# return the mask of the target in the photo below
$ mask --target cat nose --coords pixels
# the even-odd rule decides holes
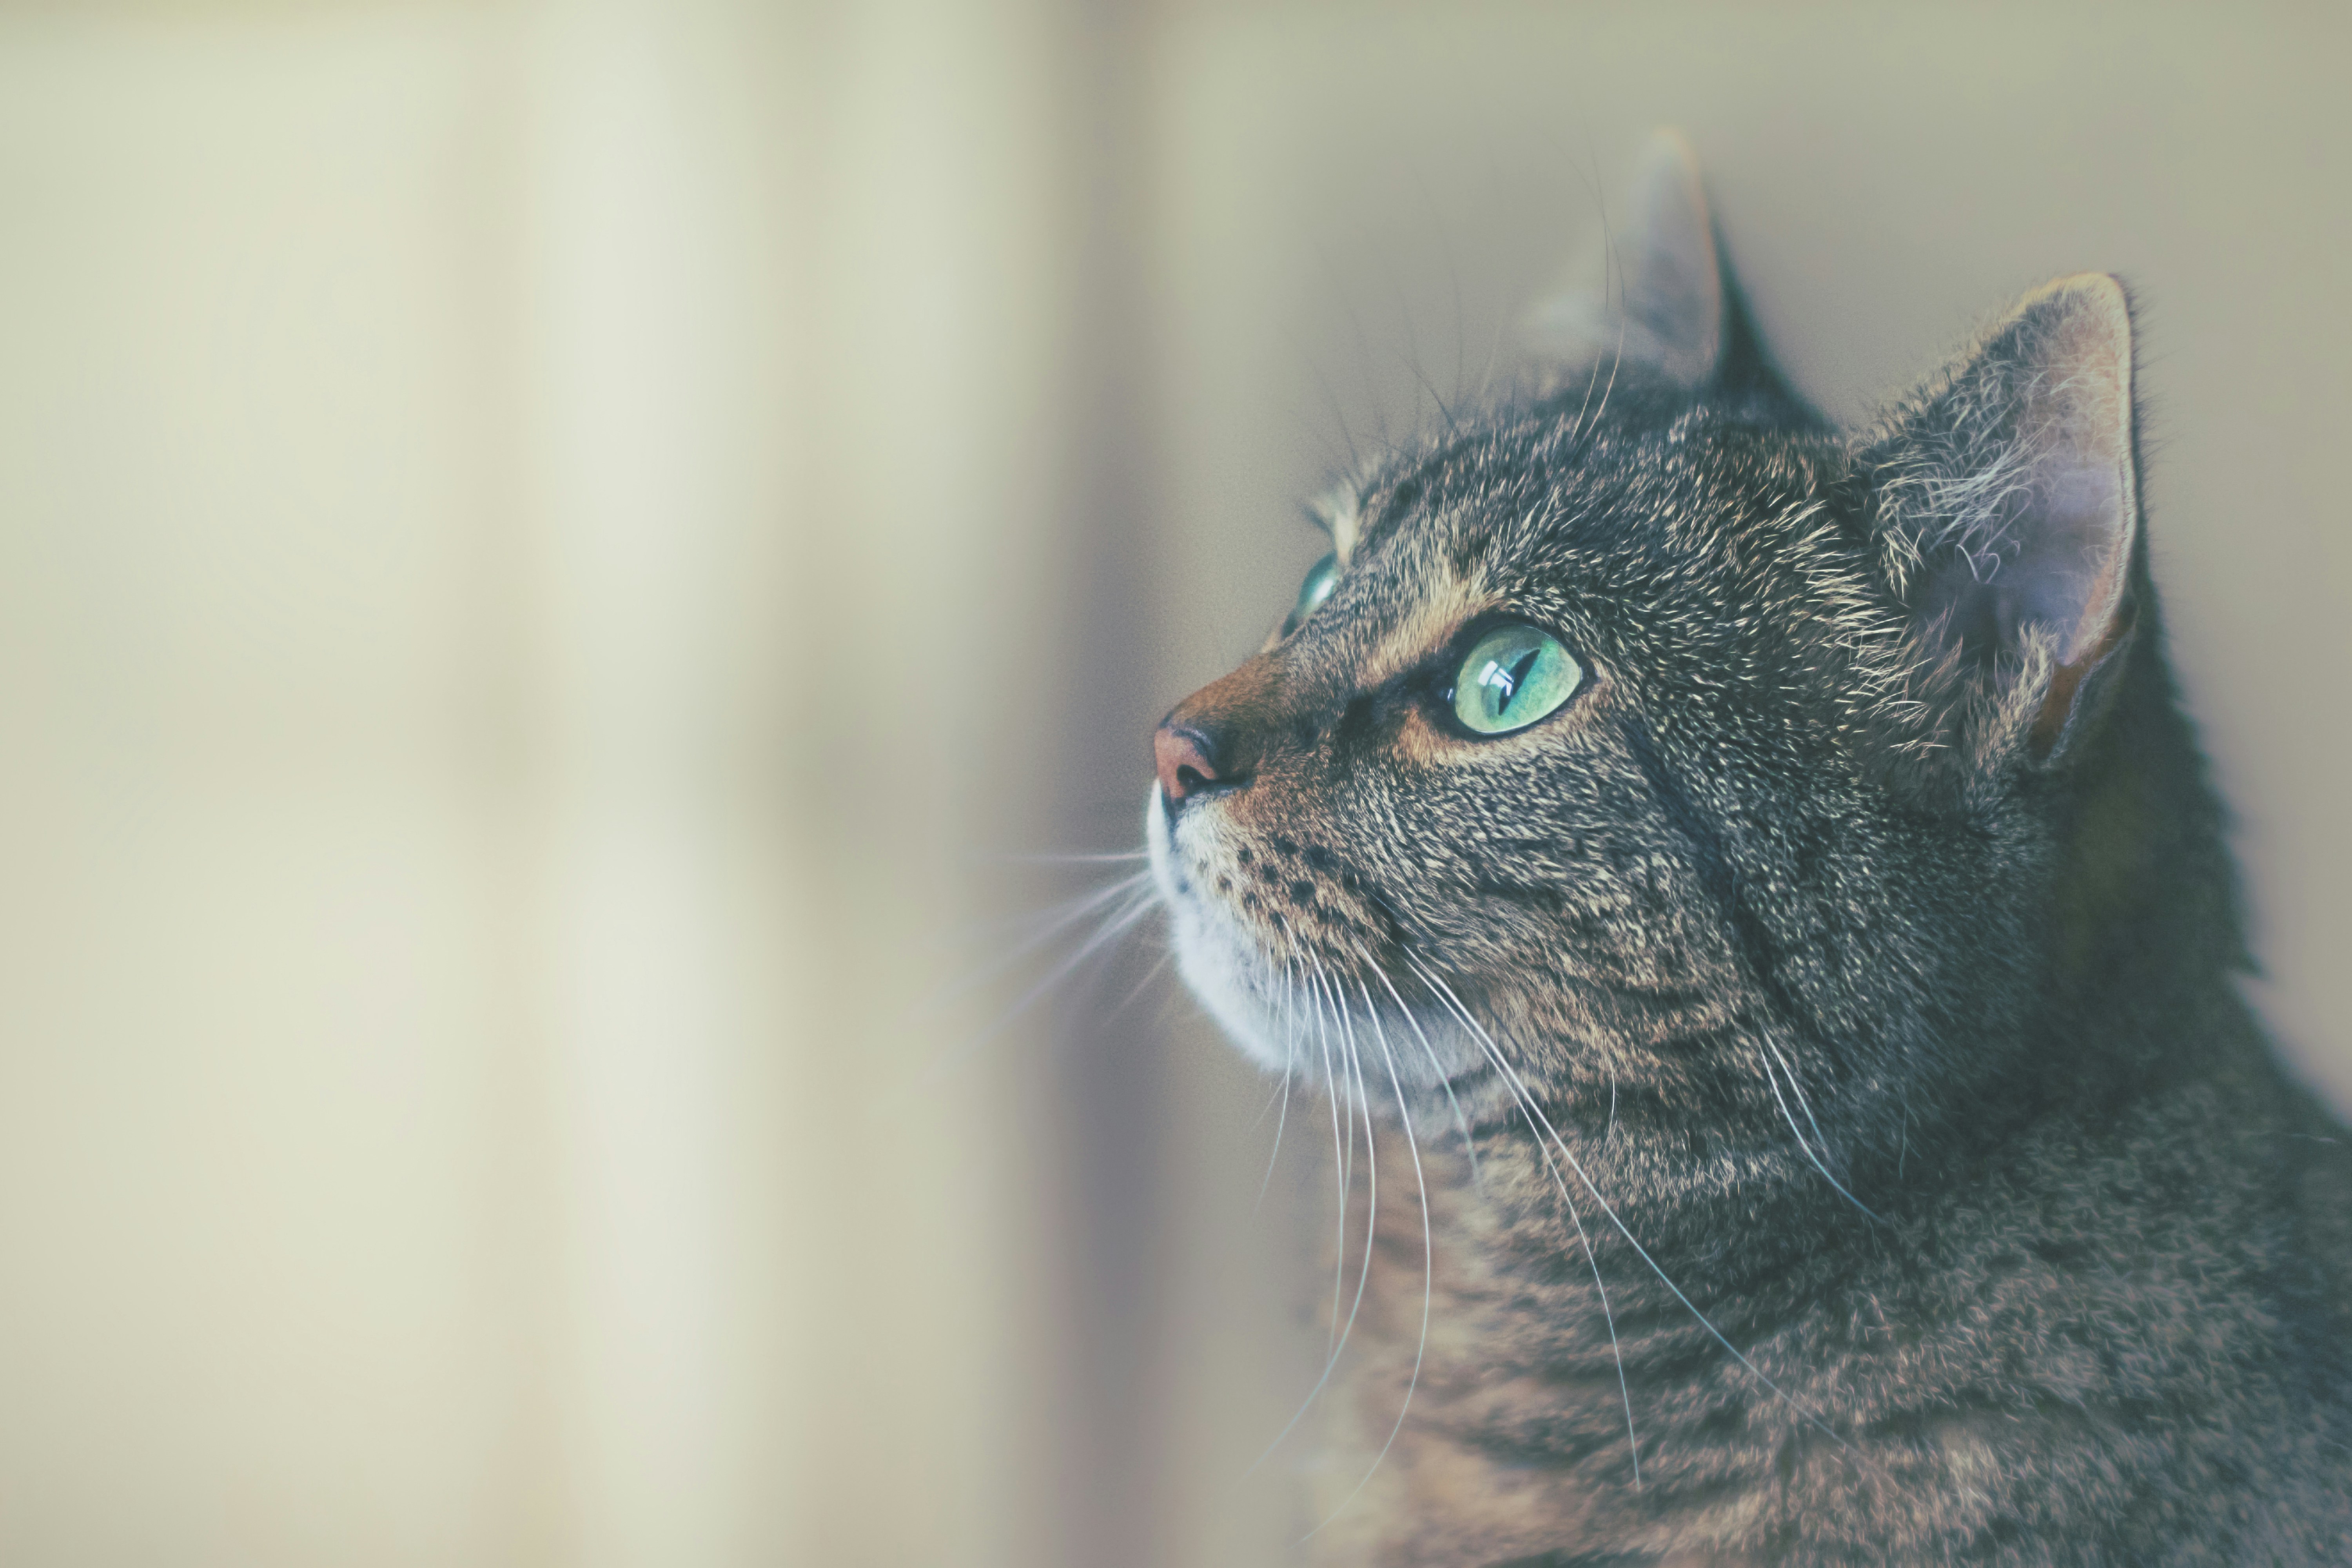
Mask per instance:
[[[1276,666],[1263,654],[1178,704],[1160,724],[1153,738],[1158,781],[1166,809],[1172,814],[1190,800],[1245,785],[1255,773],[1268,730],[1279,713]]]
[[[1154,732],[1154,749],[1158,777],[1164,802],[1171,811],[1190,798],[1238,784],[1245,777],[1234,767],[1229,745],[1220,745],[1221,737],[1214,729],[1196,723],[1181,722],[1173,715]]]

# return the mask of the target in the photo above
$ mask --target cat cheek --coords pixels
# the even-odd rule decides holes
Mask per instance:
[[[1444,765],[1458,759],[1465,746],[1472,743],[1443,729],[1426,714],[1416,708],[1398,728],[1391,746],[1397,762],[1409,768],[1426,768]]]

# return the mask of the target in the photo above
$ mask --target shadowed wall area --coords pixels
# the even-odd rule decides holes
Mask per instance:
[[[1031,1000],[1118,902],[1024,950],[1036,914],[1129,868],[1034,858],[1132,850],[1160,714],[1255,646],[1324,545],[1295,508],[1338,464],[1473,391],[1524,303],[1600,253],[1628,163],[1656,124],[1689,136],[1763,334],[1804,394],[1851,419],[1912,383],[1985,313],[2055,274],[2114,269],[2139,290],[2152,554],[2189,698],[2237,819],[2267,1019],[2312,1081],[2352,1105],[2352,852],[2337,697],[2352,576],[2337,473],[2352,321],[2338,293],[2352,121],[2332,77],[2352,27],[2306,10],[2021,8],[1934,16],[1867,6],[1396,7],[485,0],[485,4],[16,6],[0,25],[0,1561],[26,1564],[1200,1565],[1276,1564],[1303,1529],[1282,1432],[1321,1363],[1290,1309],[1329,1138],[1292,1105],[1278,1152],[1265,1089],[1162,973],[1150,916]]]

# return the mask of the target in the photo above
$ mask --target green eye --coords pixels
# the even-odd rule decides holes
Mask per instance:
[[[1283,625],[1283,636],[1289,636],[1330,595],[1340,574],[1335,552],[1324,556],[1310,568],[1302,583],[1295,606]]]
[[[1478,735],[1499,735],[1528,726],[1559,708],[1579,689],[1583,672],[1579,663],[1556,638],[1530,625],[1516,623],[1496,626],[1479,638],[1458,670],[1453,695],[1454,710],[1464,726]]]

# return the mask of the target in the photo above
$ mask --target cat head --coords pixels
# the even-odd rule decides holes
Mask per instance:
[[[1500,1121],[1522,1094],[1673,1143],[1733,1159],[1817,1115],[1865,1143],[1930,1060],[1964,1078],[2003,1049],[2050,961],[2049,889],[2077,777],[2095,752],[2149,593],[2139,558],[2129,303],[2111,277],[2068,277],[2031,294],[1920,390],[1859,435],[1832,430],[1775,376],[1741,309],[1686,151],[1669,139],[1650,158],[1615,310],[1573,297],[1537,312],[1543,359],[1526,389],[1350,476],[1323,508],[1333,547],[1258,655],[1178,705],[1159,728],[1147,840],[1187,981],[1243,1049],[1269,1067],[1401,1105],[1444,1087],[1475,1120]]]

